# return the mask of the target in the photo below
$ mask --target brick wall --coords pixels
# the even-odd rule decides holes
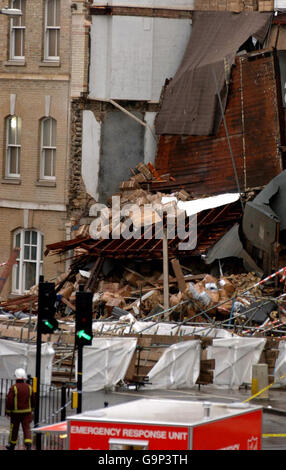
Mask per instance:
[[[213,11],[211,10],[220,11],[231,11],[235,12],[246,11],[274,11],[274,0],[268,0],[264,1],[258,0],[195,0],[194,7],[195,10],[206,10]]]
[[[44,211],[35,211],[29,210],[29,214],[27,218],[27,229],[33,229],[41,231],[44,235],[44,244],[54,243],[62,239],[65,239],[65,214],[60,212]],[[13,234],[15,230],[24,226],[24,210],[18,209],[0,208],[0,223],[2,228],[5,227],[5,230],[0,230],[0,263],[7,261],[11,250],[13,246]],[[44,257],[43,272],[46,280],[51,280],[56,276],[64,272],[65,268],[64,261],[55,263],[55,261],[59,261],[56,257],[49,256]],[[10,276],[0,296],[4,298],[11,292],[12,284],[12,276]]]
[[[46,62],[44,58],[44,0],[26,0],[25,31],[25,59],[20,61],[9,60],[9,17],[0,14],[0,36],[1,40],[0,59],[0,201],[0,219],[1,223],[0,242],[0,262],[5,261],[9,258],[14,230],[27,224],[27,210],[20,207],[39,207],[39,204],[44,204],[47,210],[29,210],[29,226],[25,228],[33,228],[44,233],[44,244],[52,243],[66,238],[65,231],[67,216],[65,209],[68,185],[70,145],[69,135],[70,127],[70,86],[72,62],[71,57],[71,36],[72,14],[71,3],[83,4],[82,1],[61,0],[60,21],[60,61]],[[5,126],[5,118],[11,114],[11,98],[15,94],[15,114],[22,117],[20,178],[16,181],[5,179],[5,147],[6,143]],[[40,181],[40,120],[46,116],[48,102],[50,103],[49,115],[57,121],[56,159],[56,181]],[[57,258],[53,257],[44,259],[44,277],[49,279],[64,271],[64,263],[56,263]],[[8,293],[11,287],[11,278],[5,287],[4,293]],[[7,5],[7,0],[0,0],[1,9]],[[59,210],[54,210],[56,204]]]
[[[71,38],[71,49],[72,53],[71,60],[71,97],[80,97],[82,92],[87,92],[88,84],[88,77],[89,57],[88,53],[89,47],[89,35],[90,19],[87,14],[86,1],[84,0],[78,0],[77,2],[73,2],[72,11]]]
[[[13,61],[9,63],[9,17],[5,15],[0,15],[0,35],[1,39],[0,62],[0,72],[12,72],[21,73],[50,74],[55,75],[65,73],[69,73],[70,67],[70,36],[71,14],[71,2],[67,0],[61,0],[60,21],[61,25],[60,32],[60,60],[59,64],[48,64],[44,62],[44,0],[26,0],[25,31],[25,65],[13,65]],[[7,6],[7,0],[0,0],[0,8]]]
[[[68,164],[69,96],[69,81],[58,81],[26,80],[22,79],[8,80],[0,79],[0,155],[1,159],[0,172],[0,198],[18,200],[64,204],[66,200],[66,183],[68,172]],[[45,115],[45,96],[50,96],[50,116],[57,120],[56,163],[56,181],[49,183],[40,180],[40,121]],[[14,182],[20,184],[10,184],[14,181],[5,178],[5,147],[6,137],[4,121],[10,113],[10,94],[16,94],[15,115],[22,117],[20,179]]]
[[[70,162],[69,175],[68,198],[68,216],[78,222],[82,217],[87,217],[89,214],[89,208],[95,201],[87,194],[81,173],[82,157],[82,112],[87,106],[84,98],[80,98],[78,99],[74,99],[72,103],[71,114],[71,147]]]

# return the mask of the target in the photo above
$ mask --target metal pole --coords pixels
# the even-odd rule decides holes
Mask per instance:
[[[166,231],[163,227],[163,286],[164,296],[163,294],[164,300],[164,309],[167,310],[169,309],[169,274],[168,261],[169,263],[168,254],[168,241]],[[165,319],[169,320],[169,318],[170,314],[165,314],[164,317]]]
[[[229,136],[226,122],[225,115],[221,99],[220,92],[218,86],[216,74],[214,69],[213,68],[214,82],[215,80],[216,89],[220,107],[221,112],[225,130],[226,135],[230,153],[232,162],[233,169],[237,188],[240,198],[241,205],[242,209],[243,214],[244,212],[244,208],[241,195],[241,191],[236,167],[235,160],[233,154]]]
[[[82,380],[83,360],[83,346],[79,345],[78,348],[78,359],[77,376],[77,380],[78,400],[78,405],[77,412],[80,413],[82,412]]]
[[[61,421],[64,421],[66,418],[66,384],[63,384],[61,388]]]
[[[39,319],[39,315],[38,313],[37,328],[37,332],[36,355],[36,374],[35,372],[36,378],[36,400],[34,418],[34,423],[35,427],[39,427],[39,423],[40,395],[40,391],[41,369],[41,331]],[[36,449],[41,451],[41,433],[36,433]],[[44,282],[44,277],[40,275],[39,282]]]

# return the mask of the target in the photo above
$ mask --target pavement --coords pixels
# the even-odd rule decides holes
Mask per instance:
[[[138,391],[129,390],[125,390],[114,392],[97,392],[83,394],[83,411],[94,409],[103,408],[105,403],[108,402],[108,406],[124,402],[141,398],[165,398],[183,400],[192,400],[222,402],[230,403],[247,401],[249,404],[262,406],[263,410],[262,433],[262,450],[286,450],[286,388],[270,388],[267,392],[268,396],[264,398],[258,397],[252,398],[250,387],[244,387],[237,389],[224,389],[218,388],[212,385],[207,385],[196,388],[185,390],[147,391],[143,388]],[[6,417],[0,416],[0,450],[4,450],[8,441],[9,431],[9,421]],[[21,432],[20,431],[18,449],[24,449]]]

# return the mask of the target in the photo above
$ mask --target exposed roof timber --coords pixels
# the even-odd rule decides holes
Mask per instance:
[[[234,225],[240,221],[242,215],[240,203],[236,202],[215,208],[205,210],[197,214],[196,227],[190,226],[192,218],[186,220],[186,236],[182,240],[177,233],[174,237],[168,239],[168,246],[169,256],[200,256],[207,253]],[[162,259],[163,255],[163,247],[162,238],[159,231],[156,235],[154,226],[150,226],[146,232],[139,234],[141,236],[128,239],[121,237],[118,239],[104,239],[80,238],[67,241],[63,241],[53,244],[47,246],[46,255],[50,252],[54,254],[63,254],[72,249],[79,247],[87,251],[83,256],[86,260],[92,256],[99,256],[107,258],[122,259]],[[179,243],[192,240],[194,236],[197,242],[195,249],[180,249]]]
[[[91,15],[104,15],[131,16],[154,17],[166,18],[183,19],[192,19],[192,14],[193,8],[183,7],[179,8],[165,7],[141,7],[134,5],[125,6],[115,5],[105,5],[100,5],[102,6],[95,5],[91,5],[89,9]]]

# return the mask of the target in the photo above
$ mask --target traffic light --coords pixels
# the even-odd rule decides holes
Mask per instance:
[[[76,294],[76,318],[75,339],[76,345],[81,346],[88,345],[92,345],[92,305],[93,293],[80,290]]]
[[[39,282],[38,305],[38,322],[41,334],[49,334],[53,332],[58,329],[58,322],[55,318],[56,309],[55,305],[56,299],[55,284],[48,282]]]

